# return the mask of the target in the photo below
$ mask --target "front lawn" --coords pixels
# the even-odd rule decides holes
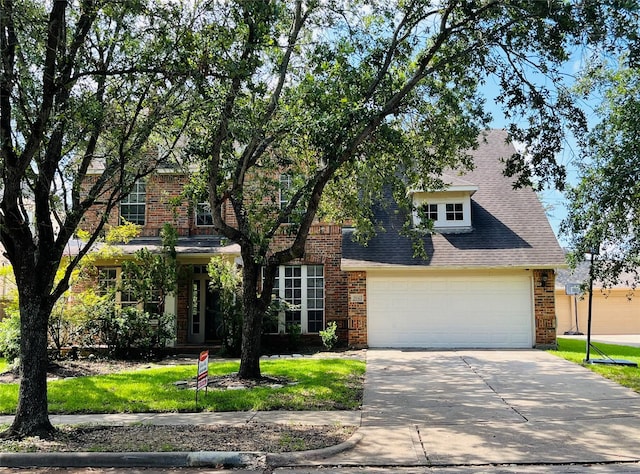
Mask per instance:
[[[640,393],[640,369],[636,367],[631,367],[611,365],[593,364],[583,364],[583,361],[586,355],[586,343],[582,340],[558,338],[558,351],[548,351],[556,355],[576,363],[582,364],[595,372],[635,391]],[[638,363],[640,366],[640,348],[635,347],[592,342],[596,347],[613,359],[623,359]],[[600,354],[592,348],[590,354],[590,359],[603,358]]]
[[[263,376],[284,377],[296,383],[279,388],[263,387],[240,390],[229,390],[211,389],[199,393],[197,410],[212,411],[283,410],[351,410],[360,407],[365,366],[363,361],[340,359],[280,359],[260,362]],[[196,411],[194,390],[176,388],[175,382],[191,379],[197,374],[196,365],[185,365],[165,368],[156,368],[98,376],[81,377],[49,382],[48,387],[49,409],[51,414],[94,413],[159,412],[189,412]],[[14,414],[17,404],[18,384],[0,384],[0,414]],[[210,377],[236,373],[240,365],[236,362],[210,362],[209,367]]]

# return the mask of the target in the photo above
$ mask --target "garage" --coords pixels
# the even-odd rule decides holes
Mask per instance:
[[[421,272],[409,271],[387,272],[367,272],[367,323],[369,347],[474,348],[531,348],[533,344],[533,307],[531,273],[523,270],[516,272],[495,273],[489,272]]]

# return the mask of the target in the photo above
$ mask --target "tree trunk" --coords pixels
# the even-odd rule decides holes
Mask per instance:
[[[260,347],[262,331],[262,325],[263,313],[255,305],[244,308],[243,333],[239,374],[239,377],[245,379],[259,379],[261,376],[260,363],[260,356],[261,352]]]
[[[6,433],[6,437],[20,438],[28,436],[39,436],[43,438],[51,437],[55,430],[49,419],[47,397],[47,373],[48,365],[47,342],[47,329],[50,310],[35,287],[33,286],[20,294],[20,321],[21,337],[20,382],[18,403],[14,421]]]
[[[248,266],[245,262],[243,269],[243,302],[244,310],[241,353],[240,366],[238,376],[244,379],[259,379],[261,376],[260,365],[262,326],[263,317],[265,312],[258,297],[258,278],[261,266],[251,263]]]

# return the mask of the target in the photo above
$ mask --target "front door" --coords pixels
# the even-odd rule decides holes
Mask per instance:
[[[194,343],[202,343],[219,340],[221,337],[220,331],[222,326],[222,320],[219,303],[219,295],[217,291],[210,288],[210,280],[206,272],[201,273],[195,273],[192,280],[190,299],[189,338],[189,342]]]

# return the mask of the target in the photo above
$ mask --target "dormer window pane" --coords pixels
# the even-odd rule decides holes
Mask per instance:
[[[437,221],[438,219],[438,205],[436,204],[428,204],[426,205],[425,206],[425,211],[427,216],[430,220]]]
[[[463,203],[447,203],[446,206],[446,221],[463,221]]]

